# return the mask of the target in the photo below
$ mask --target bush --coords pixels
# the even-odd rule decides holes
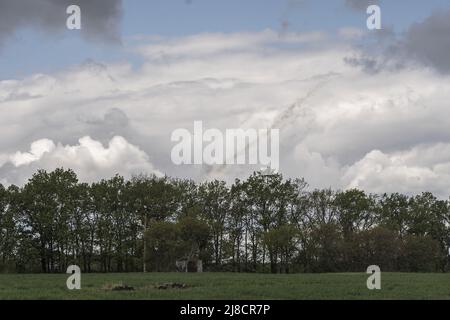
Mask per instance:
[[[431,238],[426,236],[419,236],[409,235],[404,240],[401,258],[400,269],[409,272],[432,272],[439,271],[441,262],[443,257],[439,247],[439,243]]]

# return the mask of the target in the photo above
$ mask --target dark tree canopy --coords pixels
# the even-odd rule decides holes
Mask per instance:
[[[237,180],[231,185],[216,180],[197,184],[193,181],[141,175],[126,181],[121,175],[90,184],[80,183],[72,170],[58,169],[52,172],[39,171],[22,187],[0,185],[0,272],[65,272],[68,265],[76,264],[86,272],[176,271],[176,260],[195,257],[202,260],[206,271],[262,272],[282,273],[297,272],[333,272],[364,271],[370,265],[378,265],[385,271],[435,272],[449,270],[450,222],[450,202],[438,199],[429,193],[413,196],[398,194],[372,195],[356,189],[343,191],[323,190],[308,190],[306,182],[300,179],[284,179],[281,174],[265,175],[257,172],[244,181]]]

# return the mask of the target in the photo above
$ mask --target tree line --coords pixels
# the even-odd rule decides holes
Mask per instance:
[[[336,192],[330,189],[310,190],[304,179],[284,179],[281,174],[267,175],[257,171],[245,180],[237,180],[231,185],[217,180],[201,183],[188,180],[142,175],[127,180],[120,176],[90,184],[80,183],[72,170],[58,169],[52,172],[37,171],[24,186],[0,186],[0,272],[65,272],[69,265],[77,265],[85,272],[99,272],[176,271],[175,261],[184,257],[195,257],[202,260],[206,271],[293,273],[298,272],[362,272],[370,265],[379,265],[382,271],[441,272],[449,270],[450,224],[450,201],[438,199],[430,193],[409,196],[397,193],[378,195],[355,189]]]

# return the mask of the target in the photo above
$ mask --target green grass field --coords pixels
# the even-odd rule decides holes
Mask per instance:
[[[132,273],[130,274],[82,274],[81,283],[81,290],[70,291],[66,287],[66,280],[69,275],[16,275],[4,274],[0,275],[0,299],[182,299],[218,299],[231,300],[248,299],[252,300],[259,299],[450,299],[450,274],[426,274],[382,273],[382,289],[378,291],[369,291],[366,286],[367,275],[363,273],[323,274],[302,274],[288,275],[213,273],[194,274],[172,273]],[[164,290],[156,289],[155,285],[168,282],[180,282],[189,286],[185,289],[170,289]],[[135,291],[113,291],[105,289],[110,285],[122,282],[133,287]]]

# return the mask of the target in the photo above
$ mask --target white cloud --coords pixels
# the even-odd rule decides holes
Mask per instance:
[[[53,141],[47,139],[43,139],[33,142],[31,145],[30,152],[25,152],[23,153],[19,151],[9,157],[9,161],[15,166],[17,167],[25,165],[28,165],[33,162],[40,160],[45,153],[52,152],[56,147]]]
[[[15,154],[2,156],[6,160],[3,165],[10,163],[15,167],[17,172],[21,172],[19,176],[13,176],[13,181],[5,180],[9,183],[23,184],[28,175],[39,169],[53,170],[59,167],[75,169],[81,181],[90,182],[120,174],[126,177],[130,177],[134,174],[140,174],[140,173],[161,175],[161,173],[155,169],[149,160],[149,156],[137,147],[127,142],[123,137],[117,136],[112,138],[109,142],[106,148],[98,141],[87,136],[79,139],[79,143],[73,146],[69,145],[55,144],[52,140],[44,139],[33,142],[29,152],[16,152]]]
[[[341,188],[359,186],[369,191],[391,191],[416,192],[432,190],[444,197],[450,190],[446,169],[450,148],[418,146],[447,146],[450,142],[450,119],[447,115],[450,98],[450,77],[415,64],[395,71],[383,70],[371,75],[346,63],[343,58],[359,54],[359,49],[352,46],[351,39],[359,34],[354,30],[344,28],[333,42],[324,34],[278,34],[270,30],[256,33],[208,34],[172,39],[160,38],[130,49],[141,53],[145,62],[139,69],[126,64],[103,65],[92,62],[53,75],[34,75],[22,81],[0,81],[0,151],[0,178],[18,181],[40,166],[71,166],[78,169],[83,179],[94,180],[100,175],[130,172],[134,170],[154,170],[151,164],[169,175],[202,179],[218,177],[231,181],[236,177],[244,177],[256,168],[231,166],[217,170],[206,167],[172,165],[170,158],[172,131],[179,128],[191,130],[195,120],[202,120],[206,128],[230,129],[275,127],[281,130],[280,160],[281,172],[294,177],[305,176],[312,186]],[[33,141],[40,141],[28,152],[24,152]],[[127,140],[116,141],[114,136],[121,136]],[[77,140],[90,135],[90,140]],[[50,141],[61,142],[52,147]],[[393,160],[400,154],[402,161]],[[16,155],[15,162],[11,161],[11,155]],[[23,165],[15,168],[14,163]]]
[[[371,190],[378,193],[391,192],[419,193],[425,190],[433,192],[438,196],[445,198],[450,194],[450,186],[448,182],[450,178],[450,144],[436,144],[427,146],[417,146],[407,151],[395,152],[387,154],[377,150],[368,153],[365,157],[348,168],[343,176],[344,185],[350,188],[359,188]]]
[[[139,47],[137,51],[150,58],[167,58],[189,56],[205,56],[215,54],[225,55],[230,53],[249,50],[254,51],[264,46],[275,43],[280,44],[300,44],[317,42],[325,39],[327,34],[320,32],[298,33],[285,33],[281,34],[269,29],[259,32],[247,32],[230,34],[220,33],[205,33],[183,37],[169,38],[161,38],[153,39],[152,43]]]
[[[367,35],[367,31],[359,28],[351,27],[343,27],[338,30],[338,34],[342,37],[346,39],[357,39]]]

